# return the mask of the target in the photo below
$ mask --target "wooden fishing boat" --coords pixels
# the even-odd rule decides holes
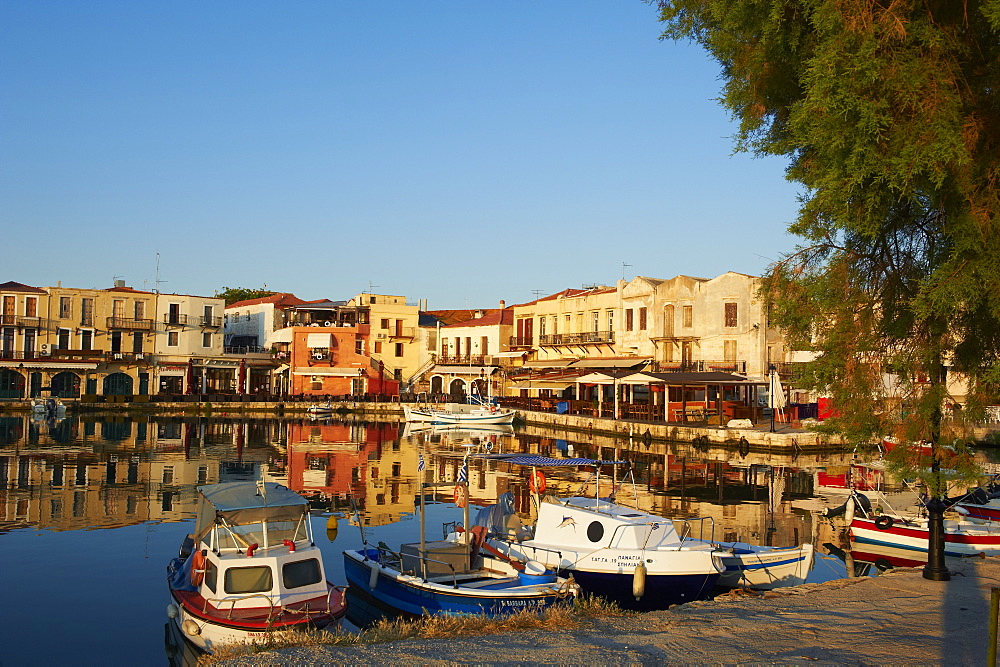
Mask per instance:
[[[195,533],[184,540],[180,555],[172,560],[167,568],[170,599],[167,610],[168,616],[186,639],[202,650],[210,652],[222,643],[260,638],[273,631],[311,627],[325,628],[336,623],[346,612],[342,589],[327,582],[320,550],[314,543],[307,501],[293,491],[274,483],[235,482],[198,487],[198,511]]]

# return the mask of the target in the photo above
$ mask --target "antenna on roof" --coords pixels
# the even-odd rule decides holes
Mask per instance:
[[[534,289],[536,290],[532,290],[532,294],[534,295],[535,299],[538,299],[543,292],[543,290]]]
[[[155,275],[154,280],[154,292],[158,294],[160,293],[159,287],[161,282],[167,282],[160,279],[159,275],[160,254],[157,250],[156,255]]]
[[[623,262],[622,265],[623,272],[622,277],[623,280],[626,280],[626,268],[629,267],[633,266],[633,265]]]
[[[367,292],[369,294],[373,293],[373,288],[376,287],[381,287],[377,285],[374,285],[370,280]]]

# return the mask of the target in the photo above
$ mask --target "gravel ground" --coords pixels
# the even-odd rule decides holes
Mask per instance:
[[[668,610],[631,616],[594,619],[573,631],[533,631],[464,638],[404,641],[352,647],[282,649],[223,662],[228,665],[344,664],[401,665],[498,665],[530,663],[548,665],[601,664],[730,664],[737,663],[918,664],[985,665],[991,588],[1000,586],[1000,561],[996,558],[949,561],[953,578],[946,583],[923,580],[920,569],[896,569],[873,578],[849,579],[779,590],[760,596],[723,596],[712,601],[690,603]]]

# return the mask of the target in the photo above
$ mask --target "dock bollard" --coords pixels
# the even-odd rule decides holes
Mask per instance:
[[[990,667],[996,667],[998,630],[998,621],[1000,621],[1000,588],[993,587],[991,593],[990,614],[989,637],[987,664]]]

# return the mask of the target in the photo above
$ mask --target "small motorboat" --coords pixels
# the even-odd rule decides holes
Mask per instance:
[[[588,459],[553,459],[532,455],[492,456],[512,464],[532,467],[528,486],[540,496],[545,490],[545,477],[538,469],[550,466],[594,466],[594,473],[581,485],[582,489],[595,479],[597,498],[544,496],[538,506],[538,519],[520,536],[517,530],[504,532],[514,507],[501,511],[499,518],[489,519],[491,511],[484,510],[478,522],[492,526],[494,535],[500,534],[501,550],[514,558],[535,558],[557,571],[571,572],[585,591],[613,599],[625,608],[650,610],[708,597],[715,587],[750,587],[766,589],[802,584],[812,566],[814,554],[812,545],[772,547],[714,541],[711,518],[677,519],[682,526],[680,534],[673,520],[614,503],[613,490],[618,483],[614,479],[605,483],[613,497],[601,498],[601,467],[626,463]],[[630,467],[625,478],[631,477]]]
[[[331,401],[324,404],[319,403],[310,405],[306,409],[307,416],[330,416],[334,411]]]
[[[210,652],[222,643],[257,639],[273,631],[311,627],[325,628],[336,624],[346,611],[342,589],[327,582],[320,550],[314,543],[307,500],[285,487],[274,483],[233,482],[198,487],[198,511],[195,532],[184,540],[180,554],[169,563],[167,570],[171,600],[167,608],[168,617],[186,639],[202,650]]]
[[[574,599],[580,588],[573,579],[560,577],[538,562],[516,563],[485,543],[486,529],[480,526],[471,531],[453,530],[441,541],[427,541],[425,537],[426,489],[442,484],[424,484],[420,496],[421,542],[403,544],[396,553],[381,543],[376,547],[370,547],[362,534],[363,549],[344,551],[345,571],[351,593],[373,601],[378,607],[392,615],[415,618],[423,615],[478,614],[498,616],[529,610],[540,610],[561,602]],[[468,485],[461,483],[455,489],[456,500],[465,508],[465,526],[468,526]]]
[[[473,427],[484,425],[511,425],[516,414],[515,410],[502,408],[488,401],[471,404],[450,403],[433,406],[428,405],[416,406],[403,405],[404,419],[408,422],[427,423],[435,425],[457,425]]]

